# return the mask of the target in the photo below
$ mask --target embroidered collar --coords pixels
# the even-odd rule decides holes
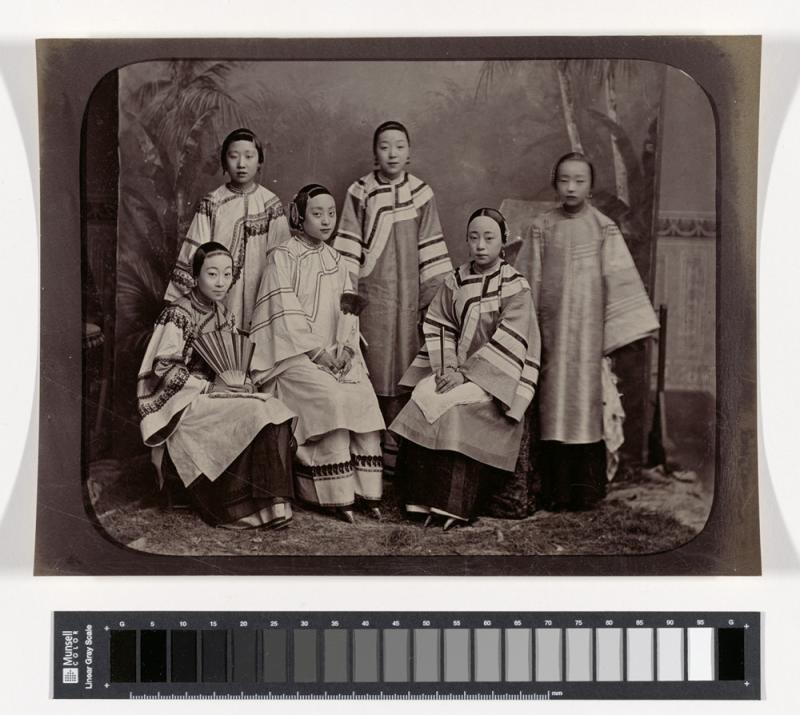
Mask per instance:
[[[315,241],[306,237],[305,234],[300,231],[293,231],[292,232],[293,237],[306,249],[312,251],[321,251],[324,244],[325,245],[323,241]]]
[[[479,276],[487,278],[493,278],[500,274],[506,264],[504,260],[501,258],[497,265],[489,272],[477,270],[472,260],[469,261],[469,274],[473,276]]]
[[[475,264],[473,260],[469,261],[470,270],[470,274],[488,277],[493,277],[501,271],[504,263],[502,257],[491,269],[482,271]]]
[[[233,193],[241,195],[248,195],[254,193],[258,187],[258,183],[254,182],[250,187],[246,189],[242,189],[237,186],[231,182],[226,183],[226,188]]]
[[[388,179],[382,176],[379,170],[375,169],[373,173],[375,179],[378,184],[385,185],[400,186],[408,182],[408,175],[405,170],[395,179]]]
[[[202,313],[208,313],[215,309],[215,303],[204,296],[202,294],[196,286],[190,291],[189,296],[192,307]]]

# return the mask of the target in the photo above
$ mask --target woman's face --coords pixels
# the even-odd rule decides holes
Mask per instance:
[[[221,253],[206,257],[196,279],[198,290],[208,299],[215,302],[221,301],[227,293],[232,282],[233,266],[231,256]]]
[[[590,168],[584,161],[576,160],[566,160],[559,165],[555,178],[556,187],[560,200],[568,210],[579,210],[584,204],[586,199],[591,191],[591,177]]]
[[[233,184],[241,188],[247,188],[252,185],[260,165],[257,148],[252,141],[244,140],[239,140],[229,144],[225,157],[225,166]]]
[[[331,236],[335,226],[337,216],[335,202],[332,196],[328,194],[320,194],[312,198],[307,202],[303,224],[303,231],[310,238],[317,241],[327,241]]]
[[[399,177],[407,165],[410,149],[408,140],[404,132],[396,129],[390,129],[380,133],[375,148],[375,154],[380,171],[386,178],[393,179]]]
[[[493,267],[498,261],[503,247],[501,227],[489,216],[477,216],[468,224],[467,239],[471,258],[480,269],[487,269]]]

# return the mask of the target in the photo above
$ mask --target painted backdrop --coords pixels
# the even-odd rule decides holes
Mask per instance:
[[[114,435],[115,452],[140,451],[135,414],[135,375],[161,303],[168,276],[197,200],[224,181],[218,160],[221,139],[236,126],[252,127],[266,145],[266,161],[259,180],[286,204],[300,186],[313,181],[329,186],[340,203],[348,185],[373,167],[371,143],[374,126],[389,118],[404,122],[411,133],[411,170],[431,185],[436,194],[447,244],[455,262],[466,258],[465,219],[478,206],[500,206],[504,200],[552,201],[550,174],[555,158],[574,148],[591,155],[597,168],[594,203],[620,224],[646,286],[652,285],[651,267],[655,161],[665,65],[639,61],[571,60],[500,62],[225,62],[171,61],[139,63],[119,70],[119,140],[120,156],[113,410],[128,417],[129,433]],[[623,359],[621,375],[628,413],[627,444],[635,455],[641,451],[646,398],[644,353]]]

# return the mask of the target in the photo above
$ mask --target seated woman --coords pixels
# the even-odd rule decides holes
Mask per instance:
[[[445,518],[445,530],[459,522],[468,522],[475,514],[482,482],[512,476],[523,431],[523,416],[534,395],[539,365],[540,338],[528,281],[502,259],[502,249],[508,238],[505,220],[498,211],[486,208],[475,211],[468,222],[467,237],[471,260],[448,275],[428,309],[423,326],[425,344],[401,380],[401,384],[415,387],[411,399],[388,428],[403,438],[398,461],[398,472],[405,477],[407,488],[407,512],[427,514],[426,525],[434,514]]]
[[[359,347],[358,319],[354,313],[345,313],[342,308],[356,300],[345,265],[337,252],[325,244],[336,224],[336,206],[328,189],[313,183],[301,189],[290,206],[290,222],[294,236],[270,252],[255,307],[251,335],[257,347],[253,360],[254,378],[260,389],[272,391],[299,416],[295,473],[297,493],[304,501],[336,510],[345,521],[353,522],[353,505],[357,495],[367,501],[375,517],[381,516],[377,505],[382,496],[382,459],[380,436],[385,425]]]
[[[165,308],[158,319],[138,375],[137,393],[142,435],[146,446],[163,448],[162,471],[166,479],[179,479],[188,489],[189,496],[203,519],[212,525],[234,528],[287,526],[292,516],[290,501],[294,494],[291,469],[292,411],[271,395],[255,394],[251,382],[229,386],[198,356],[198,342],[215,331],[235,331],[235,320],[222,303],[231,284],[233,263],[229,251],[219,243],[209,241],[196,249],[192,265],[195,287]]]

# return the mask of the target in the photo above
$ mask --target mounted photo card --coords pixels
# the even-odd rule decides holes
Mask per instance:
[[[39,473],[35,573],[45,575],[225,574],[416,575],[754,575],[760,573],[756,407],[756,205],[760,38],[655,36],[258,40],[42,40],[38,42],[41,179],[41,324]]]

